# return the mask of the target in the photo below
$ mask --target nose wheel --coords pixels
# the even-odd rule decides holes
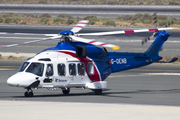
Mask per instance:
[[[34,95],[32,90],[29,88],[28,88],[26,92],[24,94],[25,97],[33,97],[33,95]]]

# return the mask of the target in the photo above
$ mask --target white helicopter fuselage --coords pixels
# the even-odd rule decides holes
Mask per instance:
[[[27,88],[43,88],[54,89],[58,88],[65,89],[74,88],[72,87],[79,88],[98,89],[103,89],[107,88],[107,83],[106,81],[102,81],[101,78],[100,74],[97,72],[99,74],[95,74],[98,70],[94,62],[91,59],[91,62],[88,62],[88,65],[84,65],[87,64],[80,61],[80,60],[75,57],[74,58],[71,54],[76,54],[75,53],[75,51],[68,51],[68,53],[72,53],[70,54],[64,53],[63,52],[65,51],[46,51],[38,54],[34,57],[29,59],[24,62],[17,73],[10,77],[7,81],[8,85],[13,86]],[[99,78],[95,81],[93,81],[91,77],[94,77],[92,76]],[[84,68],[87,67],[89,68]]]

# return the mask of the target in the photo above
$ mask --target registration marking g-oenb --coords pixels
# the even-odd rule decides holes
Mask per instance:
[[[111,59],[111,64],[115,64],[113,63],[120,64],[127,64],[127,59],[125,58],[118,58],[116,59]]]

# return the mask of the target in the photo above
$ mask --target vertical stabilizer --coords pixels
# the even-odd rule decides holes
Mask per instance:
[[[168,38],[170,35],[170,33],[166,33],[166,31],[158,31],[157,33],[158,35],[154,42],[153,42],[146,52],[145,51],[146,56],[150,57],[154,58],[152,57],[157,57],[159,53],[159,52],[162,47],[164,43]]]

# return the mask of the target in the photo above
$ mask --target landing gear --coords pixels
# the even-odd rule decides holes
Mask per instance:
[[[64,95],[68,95],[70,91],[69,87],[68,89],[63,89],[62,91]]]
[[[28,88],[26,92],[24,94],[25,97],[33,97],[34,93],[33,95],[33,92],[31,88]],[[29,91],[30,91],[30,92],[29,93]]]
[[[101,95],[102,93],[102,89],[95,89],[94,91],[96,95]]]

